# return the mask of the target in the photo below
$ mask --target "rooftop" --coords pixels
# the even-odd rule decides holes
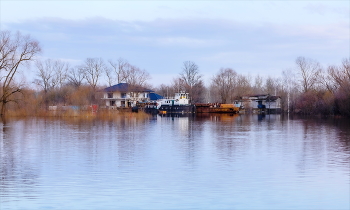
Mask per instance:
[[[103,89],[103,91],[108,92],[117,92],[115,91],[124,92],[154,92],[153,90],[147,89],[143,87],[135,85],[131,85],[127,83],[120,83]]]

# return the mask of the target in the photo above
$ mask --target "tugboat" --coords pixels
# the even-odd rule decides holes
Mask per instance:
[[[189,95],[190,94],[183,92],[179,92],[181,93],[175,93],[175,97],[173,98],[160,99],[157,103],[157,110],[158,108],[160,114],[175,113],[183,114],[186,113],[195,113],[196,109],[195,110],[195,105],[190,104]]]
[[[146,106],[145,111],[149,113],[154,113],[156,112],[160,114],[170,114],[175,113],[177,114],[194,113],[196,112],[196,108],[195,105],[190,104],[189,94],[184,92],[175,93],[175,96],[172,98],[165,98],[159,99],[155,102],[154,103],[150,103]]]

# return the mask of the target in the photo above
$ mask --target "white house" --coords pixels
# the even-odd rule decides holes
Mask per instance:
[[[134,107],[139,102],[145,102],[149,100],[152,95],[154,91],[152,90],[141,87],[142,86],[131,85],[127,83],[119,83],[119,84],[108,87],[104,89],[103,88],[104,95],[102,99],[105,100],[106,107],[112,108],[123,107]]]

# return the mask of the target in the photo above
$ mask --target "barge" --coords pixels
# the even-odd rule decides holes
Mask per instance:
[[[229,104],[211,103],[197,103],[195,104],[196,108],[196,112],[199,113],[238,113],[239,111],[239,107],[234,106],[234,104]]]

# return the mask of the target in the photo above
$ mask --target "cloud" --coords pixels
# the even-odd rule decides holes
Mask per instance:
[[[43,49],[44,56],[55,59],[59,58],[67,60],[82,61],[88,57],[101,57],[105,59],[116,59],[120,57],[127,59],[133,64],[154,74],[161,74],[165,72],[175,74],[181,72],[182,61],[189,60],[197,62],[204,74],[212,74],[222,67],[231,67],[238,71],[255,73],[264,72],[275,74],[280,70],[292,66],[297,56],[306,56],[318,60],[322,59],[327,63],[339,62],[342,58],[349,55],[349,32],[347,23],[327,24],[300,25],[295,24],[251,23],[218,19],[201,18],[195,19],[157,19],[153,21],[122,21],[96,17],[79,20],[70,20],[58,18],[44,18],[16,23],[4,23],[9,30],[18,30],[30,34],[41,42]]]
[[[308,12],[318,14],[323,16],[331,13],[336,14],[338,14],[344,17],[349,18],[349,7],[333,6],[328,5],[320,3],[315,3],[311,4],[308,4],[308,5],[304,7]]]
[[[249,43],[249,45],[258,45],[268,43],[273,45],[285,40],[302,37],[307,38],[313,37],[343,39],[348,38],[348,27],[346,23],[342,24],[314,25],[302,25],[258,24],[254,24],[242,23],[231,21],[207,19],[198,19],[192,20],[184,19],[170,20],[160,19],[149,22],[134,21],[134,22],[119,21],[96,17],[78,21],[55,18],[41,19],[19,23],[8,24],[12,28],[16,28],[36,34],[48,40],[83,42],[92,44],[95,43],[116,43],[134,42],[138,44],[149,44],[156,45],[160,47],[179,46],[185,46],[193,48],[214,47],[221,47],[225,45],[235,45],[240,46],[239,42],[244,44],[246,48]]]

